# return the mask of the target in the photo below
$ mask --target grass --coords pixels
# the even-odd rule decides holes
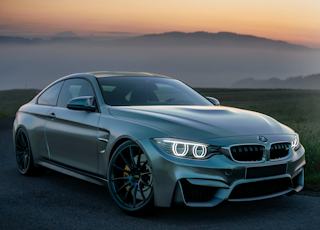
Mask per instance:
[[[36,94],[39,90],[34,89],[22,90],[18,89],[20,90],[8,90],[0,91],[0,119],[4,118],[5,117],[14,115],[18,110],[20,106],[28,102],[33,99]]]
[[[204,95],[214,97],[218,99],[222,105],[240,108],[263,113],[272,117],[295,130],[300,136],[300,141],[306,149],[306,158],[307,162],[306,169],[306,187],[313,190],[320,191],[320,90],[286,90],[276,89],[272,90],[268,89],[224,89],[198,88],[197,90]],[[37,90],[32,89],[28,90],[14,90],[0,91],[0,119],[4,117],[14,115],[20,106],[31,100],[35,95]]]

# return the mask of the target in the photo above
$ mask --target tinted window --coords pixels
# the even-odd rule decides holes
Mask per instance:
[[[45,91],[38,99],[38,104],[46,105],[50,105],[55,106],[57,104],[57,100],[59,95],[60,90],[63,84],[63,80],[62,82],[57,83],[52,86]]]
[[[85,96],[94,96],[94,92],[90,83],[87,81],[83,79],[69,79],[71,80],[66,80],[61,91],[58,102],[57,106],[62,107],[67,107],[67,103],[72,99],[76,97]]]
[[[151,77],[107,77],[105,78],[99,78],[98,81],[101,87],[103,95],[107,104],[112,105],[124,106],[129,105],[213,105],[208,100],[191,88],[179,81],[174,79]]]

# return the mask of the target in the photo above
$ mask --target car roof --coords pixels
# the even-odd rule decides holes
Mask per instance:
[[[87,72],[87,74],[89,74],[93,75],[97,78],[110,77],[121,77],[125,76],[128,77],[132,76],[132,77],[136,76],[143,77],[154,77],[167,78],[171,78],[166,76],[157,74],[142,72],[133,72],[115,71],[99,71],[95,72]]]

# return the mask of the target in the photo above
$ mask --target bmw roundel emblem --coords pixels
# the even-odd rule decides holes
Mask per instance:
[[[267,142],[268,141],[266,137],[262,136],[258,136],[258,139],[263,142]]]

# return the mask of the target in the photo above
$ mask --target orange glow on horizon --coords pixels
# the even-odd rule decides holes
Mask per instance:
[[[223,1],[213,0],[200,0],[196,1],[188,0],[164,0],[160,1],[146,0],[120,0],[116,1],[104,0],[57,0],[53,1],[33,0],[0,0],[0,35],[28,35],[32,36],[41,35],[49,36],[61,31],[67,31],[71,30],[80,35],[88,35],[103,36],[109,31],[128,32],[135,34],[161,33],[172,31],[192,32],[199,31],[213,32],[226,31],[257,36],[320,48],[320,16],[318,12],[320,8],[320,0],[271,0],[267,1],[245,0],[227,0]]]

